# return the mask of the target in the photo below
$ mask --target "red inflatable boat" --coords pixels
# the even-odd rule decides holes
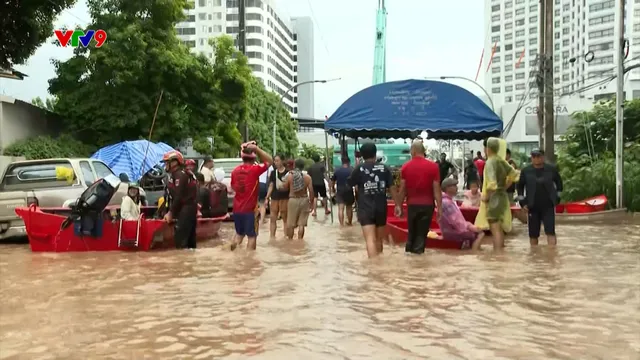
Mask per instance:
[[[399,244],[406,243],[408,238],[407,221],[406,219],[390,218],[387,221],[387,228],[390,236],[394,243]],[[436,239],[426,238],[426,248],[459,250],[466,250],[470,249],[472,244],[468,241],[464,241],[452,239]],[[440,231],[436,227],[431,230],[441,235]]]
[[[474,223],[479,210],[479,208],[473,207],[464,207],[460,206],[461,202],[457,202],[464,217],[468,222]],[[396,205],[392,202],[388,202],[387,209],[387,216],[388,220],[395,218],[394,210]],[[511,211],[512,215],[514,215],[522,209],[516,206],[512,206]],[[435,215],[432,219],[432,223],[431,228],[437,228],[438,226]],[[403,211],[406,217],[407,209],[407,205],[405,202],[403,205]]]
[[[556,209],[556,213],[561,213],[565,212],[569,214],[579,214],[599,212],[605,211],[608,203],[608,198],[604,195],[589,198],[581,201],[571,202],[563,204],[558,205]]]
[[[59,208],[40,208],[34,206],[27,208],[19,208],[15,209],[16,214],[24,220],[26,231],[32,252],[73,252],[96,251],[145,251],[175,247],[174,238],[174,225],[170,225],[159,219],[152,219],[156,207],[145,207],[139,220],[120,220],[113,217],[110,209],[104,210],[95,236],[80,235],[75,224],[63,228],[63,223],[69,219],[69,209]],[[215,218],[199,218],[196,233],[197,241],[207,240],[217,236],[222,222],[229,216]]]

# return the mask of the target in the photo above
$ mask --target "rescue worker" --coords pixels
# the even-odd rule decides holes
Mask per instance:
[[[197,183],[196,179],[188,174],[188,170],[184,169],[185,165],[185,161],[183,155],[179,152],[174,150],[165,153],[162,160],[165,164],[165,171],[169,174],[167,187],[169,195],[168,213],[164,216],[164,222],[171,223],[176,220],[174,234],[175,247],[179,249],[185,248],[196,249],[196,231],[198,207],[197,202]]]
[[[195,175],[196,171],[197,164],[196,163],[193,159],[188,159],[186,160],[185,161],[185,172],[196,181],[197,181],[197,179]]]

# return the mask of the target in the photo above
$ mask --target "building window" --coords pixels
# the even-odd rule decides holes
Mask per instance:
[[[614,31],[613,28],[612,28],[605,30],[601,30],[589,32],[588,37],[590,39],[595,39],[604,37],[613,36],[614,35]]]
[[[531,16],[529,19],[529,23],[532,24],[537,24],[538,20],[538,17],[536,16]]]
[[[491,42],[494,43],[499,42],[500,40],[500,36],[498,35],[499,36],[494,36],[491,38]],[[498,27],[499,29],[499,26]]]
[[[495,14],[497,15],[492,15],[492,16],[491,20],[494,21],[499,21],[500,19],[500,14]]]
[[[499,88],[501,87],[496,87],[492,88],[492,93],[497,94],[499,94],[501,89]]]
[[[508,75],[506,76],[505,77],[505,82],[509,82],[513,80],[513,76],[512,75]]]
[[[501,31],[500,30],[500,25],[494,25],[496,26],[492,26],[492,29],[491,27],[493,33]]]
[[[499,77],[495,77],[493,78],[492,79],[492,83],[495,84],[500,84],[500,79]]]
[[[513,28],[513,23],[509,22],[511,23],[506,23],[504,27],[506,29],[504,30],[509,30]]]
[[[180,35],[195,35],[196,31],[196,29],[194,28],[176,28],[177,34]]]
[[[505,40],[511,40],[513,38],[513,34],[511,33],[506,33],[505,36]]]
[[[517,48],[521,48],[525,46],[525,42],[524,40],[520,40],[515,43],[515,47]]]
[[[537,45],[538,43],[538,39],[536,38],[530,38],[529,41],[529,45]]]
[[[530,6],[529,11],[532,12],[537,12],[538,10],[538,5],[536,4],[534,4]]]
[[[515,13],[516,16],[523,15],[524,15],[525,11],[525,9],[524,8],[520,8],[516,10]]]
[[[500,9],[500,5],[498,4],[494,5],[492,5],[491,10],[493,12],[498,12]]]
[[[525,31],[523,30],[517,30],[515,34],[516,37],[523,37],[525,35]]]
[[[515,25],[518,26],[523,26],[525,22],[525,20],[523,19],[519,19],[515,21]]]
[[[537,27],[530,27],[529,30],[529,34],[532,35],[537,34],[538,32]]]
[[[506,13],[505,14],[505,20],[511,19],[513,18],[513,14],[512,12],[508,12]]]
[[[589,5],[589,11],[591,12],[595,12],[604,10],[612,8],[616,5],[614,0],[606,0],[608,1],[604,1],[597,3],[596,3]]]
[[[524,90],[525,88],[525,84],[521,83],[518,84],[517,83],[515,89],[518,90]]]
[[[500,68],[498,67],[493,67],[492,69],[492,73],[498,73],[500,72]]]
[[[511,99],[513,99],[512,96],[505,96],[505,102],[510,103],[514,100]]]
[[[512,44],[505,44],[505,50],[507,51],[512,50],[513,47]]]

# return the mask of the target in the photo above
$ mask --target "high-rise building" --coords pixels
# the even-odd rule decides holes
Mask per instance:
[[[619,11],[618,0],[554,0],[554,56],[553,63],[555,97],[563,97],[575,95],[595,100],[615,94],[615,81],[607,82],[591,88],[590,86],[615,75],[617,26]],[[492,95],[497,104],[518,103],[525,97],[529,97],[525,101],[537,99],[537,90],[534,76],[530,76],[531,70],[537,71],[537,55],[542,52],[539,48],[540,20],[540,0],[485,0],[485,23],[489,33],[486,37],[484,64],[491,63],[485,76],[485,87]],[[640,55],[640,1],[627,1],[625,20],[625,34],[632,44],[627,60],[631,60],[635,56]],[[626,98],[640,97],[640,71],[632,71],[625,84]],[[495,52],[490,60],[494,47]]]
[[[619,0],[554,0],[553,15],[553,67],[554,81],[555,131],[557,142],[572,122],[571,114],[577,111],[588,110],[595,101],[614,97],[616,90],[616,66],[617,58],[616,43],[618,36]],[[543,53],[540,47],[540,0],[485,0],[485,25],[488,32],[485,42],[485,56],[483,60],[485,75],[485,87],[492,96],[505,122],[514,119],[507,137],[514,150],[527,151],[537,146],[539,131],[537,112],[538,90],[536,80],[538,69],[538,54]],[[625,67],[637,63],[640,55],[640,0],[626,0],[625,35],[631,45],[626,60]],[[625,99],[640,98],[640,70],[632,70],[625,78]]]
[[[261,79],[267,88],[282,96],[284,104],[294,117],[299,113],[299,103],[303,105],[304,111],[313,110],[313,86],[300,90],[300,95],[294,85],[299,82],[298,56],[304,59],[303,70],[304,76],[313,77],[313,26],[307,25],[311,22],[302,18],[293,22],[276,10],[276,0],[245,0],[246,55],[254,74]],[[185,10],[188,18],[177,25],[177,32],[180,39],[195,52],[202,52],[213,61],[215,55],[212,48],[208,44],[209,39],[224,34],[232,35],[237,40],[239,29],[238,0],[195,0],[192,4],[193,9]],[[299,51],[299,47],[304,51]],[[300,34],[295,33],[299,30]]]

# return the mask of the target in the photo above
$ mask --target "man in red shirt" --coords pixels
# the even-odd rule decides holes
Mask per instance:
[[[474,164],[478,170],[478,174],[480,182],[480,188],[482,188],[483,181],[483,177],[485,164],[485,160],[484,160],[480,151],[477,151],[477,156],[474,160]]]
[[[396,215],[402,214],[402,204],[406,198],[407,202],[408,238],[405,249],[406,252],[421,254],[425,252],[425,242],[434,212],[434,203],[440,210],[442,202],[442,194],[440,184],[440,170],[437,164],[425,158],[425,149],[422,141],[414,141],[411,146],[412,159],[403,165],[401,172],[401,180],[399,198],[396,202]],[[441,212],[438,211],[438,218]]]
[[[243,143],[241,156],[243,163],[235,168],[231,174],[231,187],[235,193],[233,204],[233,218],[235,227],[236,235],[230,249],[234,250],[238,244],[241,244],[245,236],[248,238],[247,249],[255,250],[258,227],[257,219],[259,188],[259,177],[271,166],[272,162],[271,156],[258,147],[255,142]],[[256,153],[262,163],[256,164]]]

